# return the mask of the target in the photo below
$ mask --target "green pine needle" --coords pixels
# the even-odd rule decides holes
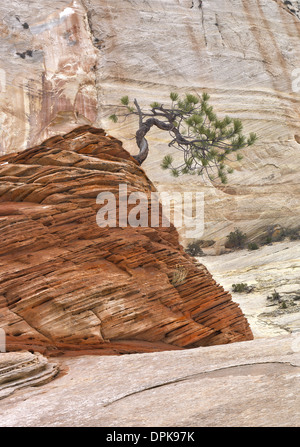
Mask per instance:
[[[157,102],[154,102],[150,104],[150,107],[153,109],[161,107],[159,106],[161,105]]]
[[[170,95],[170,99],[174,102],[178,100],[178,94],[174,92],[171,92]]]
[[[187,104],[188,103],[193,104],[197,104],[199,101],[198,97],[192,94],[188,94],[187,92],[186,97]]]
[[[161,164],[161,168],[165,170],[170,168],[171,165],[173,161],[173,157],[170,155],[166,155],[163,159]]]
[[[121,103],[126,106],[128,106],[129,102],[129,98],[126,94],[126,96],[123,96],[121,99]]]
[[[114,115],[110,115],[109,118],[109,119],[115,123],[118,121],[118,118],[116,114],[112,114]]]

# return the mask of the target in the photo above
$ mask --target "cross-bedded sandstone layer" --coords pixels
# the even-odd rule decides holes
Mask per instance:
[[[61,352],[97,352],[105,354],[144,352],[221,344],[252,339],[252,333],[247,321],[237,304],[233,302],[229,293],[216,283],[207,269],[185,253],[178,241],[178,233],[174,227],[99,227],[95,219],[100,206],[95,199],[100,192],[113,192],[118,199],[119,184],[127,184],[128,194],[137,190],[149,195],[156,190],[145,173],[117,139],[106,135],[102,129],[83,126],[63,136],[54,137],[35,147],[0,158],[0,327],[7,333],[7,350],[29,349],[55,355]],[[179,281],[175,281],[178,268],[185,273]]]
[[[22,352],[0,353],[0,400],[4,399],[15,391],[27,387],[34,387],[44,385],[56,377],[59,372],[59,366],[55,363],[48,363],[47,359],[38,353],[32,353],[25,351],[20,351]]]
[[[55,135],[64,134],[81,125],[89,125],[105,128],[123,141],[126,149],[134,155],[137,150],[133,139],[138,122],[130,119],[115,125],[108,119],[124,94],[137,99],[143,109],[154,101],[169,105],[169,91],[211,94],[211,103],[218,116],[230,115],[241,119],[246,133],[255,132],[260,137],[255,145],[243,151],[244,158],[241,163],[234,161],[230,164],[234,171],[227,186],[216,188],[207,180],[205,186],[198,176],[181,179],[182,190],[205,191],[206,224],[203,239],[216,241],[212,249],[218,254],[223,251],[227,235],[238,226],[253,241],[274,224],[290,228],[298,227],[300,211],[300,178],[299,174],[300,152],[300,109],[299,104],[300,74],[300,15],[299,0],[139,0],[43,0],[42,4],[36,0],[1,0],[0,5],[0,127],[0,155],[31,147]],[[151,155],[143,165],[145,171],[161,192],[174,187],[174,178],[167,173],[163,177],[158,166],[166,150],[175,157],[180,153],[167,147],[169,134],[153,130],[149,136]],[[178,230],[184,238],[185,231]]]

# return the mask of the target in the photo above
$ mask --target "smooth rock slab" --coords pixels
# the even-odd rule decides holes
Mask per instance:
[[[217,281],[227,290],[231,291],[234,300],[239,303],[249,322],[255,338],[272,337],[290,332],[300,332],[300,324],[299,301],[294,299],[294,306],[288,305],[288,309],[281,309],[279,304],[267,299],[276,290],[283,300],[291,300],[297,296],[300,289],[300,246],[299,241],[286,241],[263,246],[257,250],[251,251],[245,249],[218,256],[206,256],[199,259],[209,270]],[[254,287],[251,293],[235,293],[232,289],[232,284],[244,283]]]
[[[61,365],[68,373],[40,388],[19,391],[1,402],[2,417],[1,426],[53,426],[154,427],[173,427],[188,426],[192,427],[213,426],[300,426],[300,405],[299,388],[300,366],[300,335],[290,336],[256,340],[225,345],[197,348],[188,350],[118,356],[86,356],[60,359]]]

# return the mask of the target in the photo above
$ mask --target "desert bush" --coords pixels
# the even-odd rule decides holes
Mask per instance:
[[[300,238],[300,227],[296,227],[298,228],[288,229],[286,229],[286,235],[291,241],[295,240],[299,240]]]
[[[267,299],[273,301],[280,301],[281,297],[279,293],[274,289],[274,292],[270,295],[272,296],[267,296]]]
[[[227,235],[227,240],[225,244],[225,247],[228,248],[236,248],[240,249],[243,248],[247,239],[247,235],[244,233],[239,229],[235,229],[235,231],[229,233],[229,235]]]
[[[257,250],[259,248],[257,244],[254,242],[252,242],[248,244],[248,250]]]
[[[287,229],[276,224],[277,225],[270,226],[268,229],[264,239],[262,241],[262,245],[266,245],[270,244],[274,242],[279,242],[284,240],[287,236]]]
[[[266,238],[264,243],[267,244],[273,243],[272,242],[272,236],[268,235]]]
[[[185,250],[188,254],[194,257],[198,256],[202,256],[204,254],[201,248],[201,242],[203,241],[197,240],[194,241],[189,243],[186,249]]]
[[[237,293],[241,293],[245,292],[248,293],[252,291],[253,289],[253,287],[248,285],[247,283],[238,283],[236,284],[232,284],[232,288],[233,292]]]
[[[284,228],[276,228],[271,236],[272,237],[272,241],[276,242],[283,241],[285,238],[287,234],[286,233],[286,229]]]

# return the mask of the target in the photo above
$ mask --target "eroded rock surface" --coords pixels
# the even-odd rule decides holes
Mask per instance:
[[[137,125],[136,121],[128,120],[114,127],[108,119],[123,95],[138,99],[143,108],[156,100],[167,104],[170,90],[181,92],[208,92],[217,113],[241,118],[245,126],[245,133],[253,131],[260,137],[255,146],[245,150],[243,163],[233,163],[236,172],[230,176],[230,185],[219,190],[207,182],[204,188],[201,180],[188,178],[176,179],[176,190],[205,190],[205,234],[198,237],[217,241],[222,247],[227,234],[237,226],[252,237],[270,225],[278,223],[288,227],[298,226],[300,211],[299,195],[300,127],[299,91],[300,87],[299,0],[271,0],[153,0],[149,1],[117,0],[44,0],[42,5],[37,1],[13,0],[2,0],[0,7],[1,60],[0,65],[0,122],[1,128],[0,151],[6,153],[32,146],[53,135],[62,134],[82,124],[90,124],[107,129],[126,143],[126,147],[132,154],[137,150],[133,138]],[[149,137],[151,155],[145,165],[147,175],[163,190],[175,189],[174,179],[166,174],[162,175],[159,164],[167,148],[167,137],[164,133],[152,131]]]
[[[48,362],[48,360],[40,354],[23,351],[19,352],[14,352],[0,353],[0,400],[10,395],[19,389],[26,387],[34,387],[43,385],[55,378],[59,371],[59,368],[57,364],[53,362]]]
[[[300,296],[300,246],[299,241],[285,241],[266,245],[254,251],[240,250],[218,256],[206,256],[199,258],[206,266],[215,278],[224,288],[232,293],[234,301],[239,303],[249,322],[255,338],[273,336],[290,332],[300,332],[299,300]],[[252,292],[249,293],[234,293],[232,289],[233,284],[247,284]],[[275,293],[279,295],[276,299],[271,299]]]
[[[278,426],[291,427],[300,427],[299,400],[300,340],[298,336],[284,336],[225,345],[199,348],[190,350],[118,356],[87,356],[56,359],[68,373],[43,386],[32,390],[21,390],[1,402],[2,417],[0,422],[1,426],[52,426],[153,427],[192,427],[225,427],[274,427]]]
[[[252,338],[251,330],[239,307],[232,300],[230,294],[217,284],[203,265],[197,266],[194,260],[184,252],[178,241],[178,235],[174,227],[99,227],[95,220],[100,206],[96,202],[97,195],[104,191],[113,193],[119,205],[119,184],[126,184],[128,192],[144,192],[149,198],[147,209],[150,214],[150,194],[156,190],[143,171],[118,140],[105,135],[103,130],[84,126],[66,135],[52,138],[41,145],[19,153],[5,156],[0,159],[0,223],[1,231],[0,254],[0,325],[6,332],[8,349],[30,348],[37,350],[66,349],[71,350],[100,349],[102,353],[139,352],[163,349],[172,349],[233,342]],[[185,274],[177,282],[178,269]]]

